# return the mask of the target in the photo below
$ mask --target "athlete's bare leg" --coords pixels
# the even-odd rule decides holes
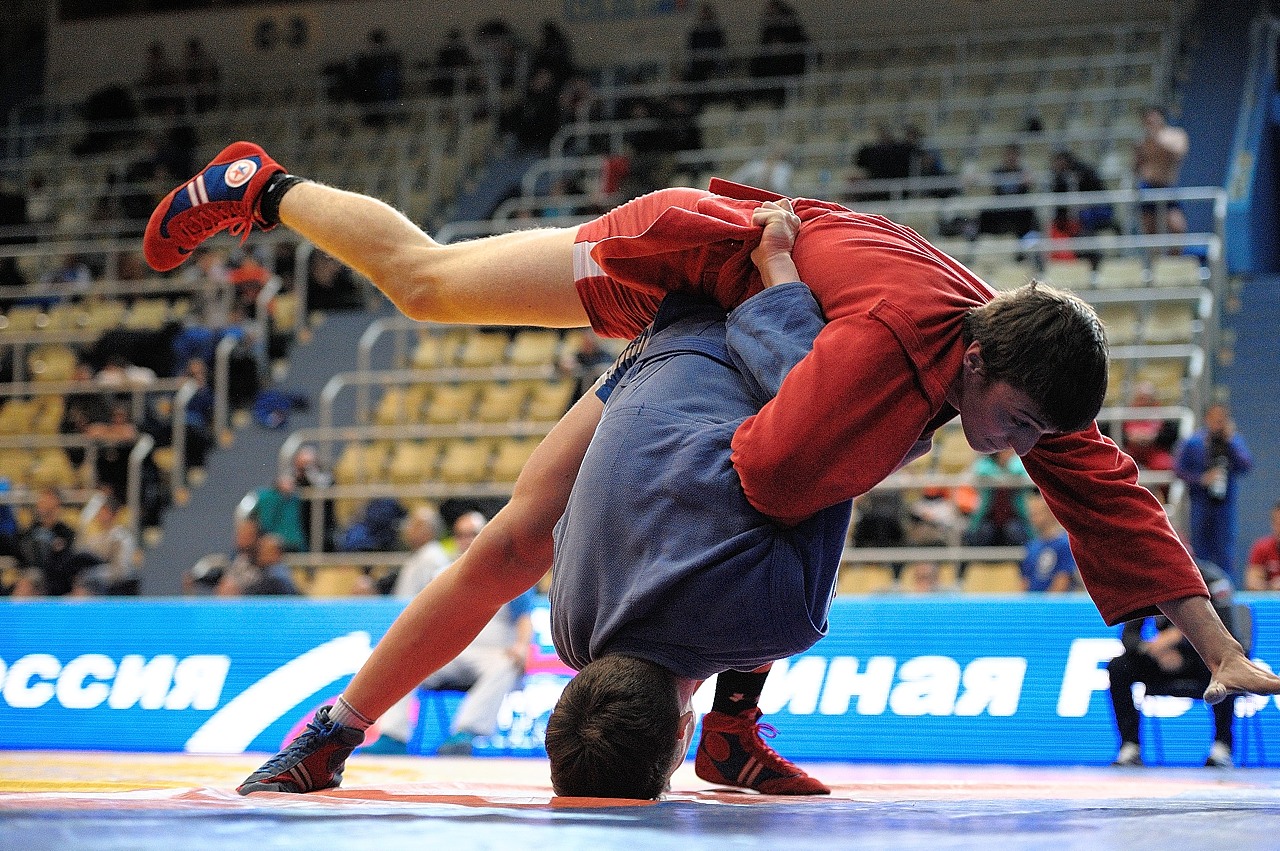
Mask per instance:
[[[454,323],[578,327],[590,324],[574,286],[572,251],[577,228],[553,228],[514,232],[450,245],[437,243],[402,214],[379,199],[305,181],[291,188],[280,201],[280,222],[371,280],[404,314],[414,319]]]
[[[553,553],[552,529],[562,514],[586,449],[599,421],[604,405],[593,392],[582,397],[539,445],[519,475],[510,501],[483,529],[461,558],[419,593],[389,629],[344,692],[343,698],[366,718],[378,718],[428,676],[459,654],[492,618],[501,606],[535,585],[551,566]]]

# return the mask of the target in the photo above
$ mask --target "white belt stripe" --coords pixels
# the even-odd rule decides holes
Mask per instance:
[[[209,200],[205,183],[204,173],[200,173],[196,178],[194,182],[196,184],[200,202],[206,204]]]
[[[573,245],[573,267],[575,282],[588,278],[605,276],[604,270],[591,256],[590,252],[597,243],[593,242],[578,242]]]

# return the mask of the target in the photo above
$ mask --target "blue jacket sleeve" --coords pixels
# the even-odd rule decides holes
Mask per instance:
[[[801,282],[792,282],[771,287],[748,299],[730,312],[726,324],[729,355],[761,405],[775,396],[783,380],[792,368],[811,351],[815,338],[825,323],[820,307],[807,286]]]

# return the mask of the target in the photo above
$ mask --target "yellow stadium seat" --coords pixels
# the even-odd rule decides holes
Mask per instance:
[[[7,480],[14,487],[25,486],[29,484],[29,475],[34,463],[34,457],[29,450],[13,448],[0,449],[0,478]]]
[[[499,443],[492,462],[491,479],[498,482],[514,482],[525,464],[541,441],[541,437],[524,437],[504,440]]]
[[[315,574],[307,590],[307,595],[314,597],[343,597],[356,596],[364,574],[361,567],[354,565],[328,565],[315,568]]]
[[[472,331],[463,343],[458,359],[458,365],[465,367],[485,367],[503,364],[510,339],[506,332]]]
[[[559,420],[572,404],[575,385],[573,381],[568,379],[557,380],[537,383],[529,400],[526,416],[529,420],[541,422]]]
[[[477,385],[468,383],[460,384],[439,384],[435,388],[425,412],[425,421],[434,424],[443,424],[460,422],[469,418],[479,389]]]
[[[1155,344],[1191,342],[1195,332],[1195,320],[1193,304],[1186,302],[1165,302],[1150,304],[1143,334],[1144,342]]]
[[[838,580],[837,593],[841,595],[850,595],[867,594],[885,591],[894,585],[894,573],[891,565],[874,563],[855,563],[842,566]]]
[[[1112,345],[1126,345],[1138,342],[1138,333],[1139,313],[1137,305],[1133,303],[1107,303],[1096,306],[1096,311],[1103,324],[1107,334],[1108,342]]]
[[[1051,260],[1046,264],[1045,273],[1045,281],[1054,287],[1075,290],[1093,287],[1094,275],[1092,268],[1089,263],[1083,260]]]
[[[62,488],[73,487],[76,483],[76,471],[62,448],[47,448],[37,451],[35,458],[35,462],[30,471],[30,484],[36,488]]]
[[[398,484],[416,484],[431,478],[440,450],[439,444],[432,442],[410,441],[400,441],[392,452],[387,472],[390,482]]]
[[[962,590],[967,593],[994,594],[1022,593],[1022,583],[1019,565],[1015,562],[984,563],[974,562],[966,567],[961,584]]]
[[[560,344],[560,336],[556,331],[537,329],[523,329],[516,334],[511,346],[508,360],[513,365],[521,366],[551,364],[555,364]]]
[[[462,333],[456,329],[450,329],[446,331],[432,329],[421,333],[410,359],[411,366],[415,369],[433,369],[455,365],[457,352]]]
[[[492,443],[484,440],[459,439],[449,441],[442,452],[436,478],[446,483],[471,483],[483,481],[488,474],[489,462],[492,451]]]
[[[522,413],[525,402],[529,394],[528,384],[513,382],[493,382],[483,387],[474,415],[475,420],[481,422],[507,422],[519,419]]]
[[[29,434],[32,430],[33,424],[38,411],[38,402],[34,400],[27,400],[15,398],[8,398],[0,408],[0,434],[18,435]]]
[[[1194,256],[1159,256],[1152,260],[1152,278],[1155,285],[1163,287],[1195,287],[1203,285],[1205,280],[1205,272],[1199,258]]]
[[[137,300],[124,317],[124,324],[126,328],[142,330],[159,330],[167,320],[169,308],[167,303],[164,299],[156,298]]]
[[[42,307],[34,305],[16,305],[11,307],[5,316],[6,324],[3,329],[11,333],[28,332],[38,330],[48,322]]]

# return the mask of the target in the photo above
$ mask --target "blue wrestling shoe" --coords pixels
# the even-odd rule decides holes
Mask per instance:
[[[225,148],[200,172],[168,193],[151,215],[143,240],[144,254],[149,265],[157,271],[167,271],[180,265],[204,240],[225,229],[246,239],[253,225],[265,230],[272,228],[257,212],[261,192],[273,176],[285,171],[256,144],[240,141]]]
[[[290,745],[252,774],[236,790],[243,796],[256,791],[303,793],[338,787],[341,782],[345,761],[364,738],[364,731],[338,724],[329,720],[329,705],[320,708],[305,730]]]

